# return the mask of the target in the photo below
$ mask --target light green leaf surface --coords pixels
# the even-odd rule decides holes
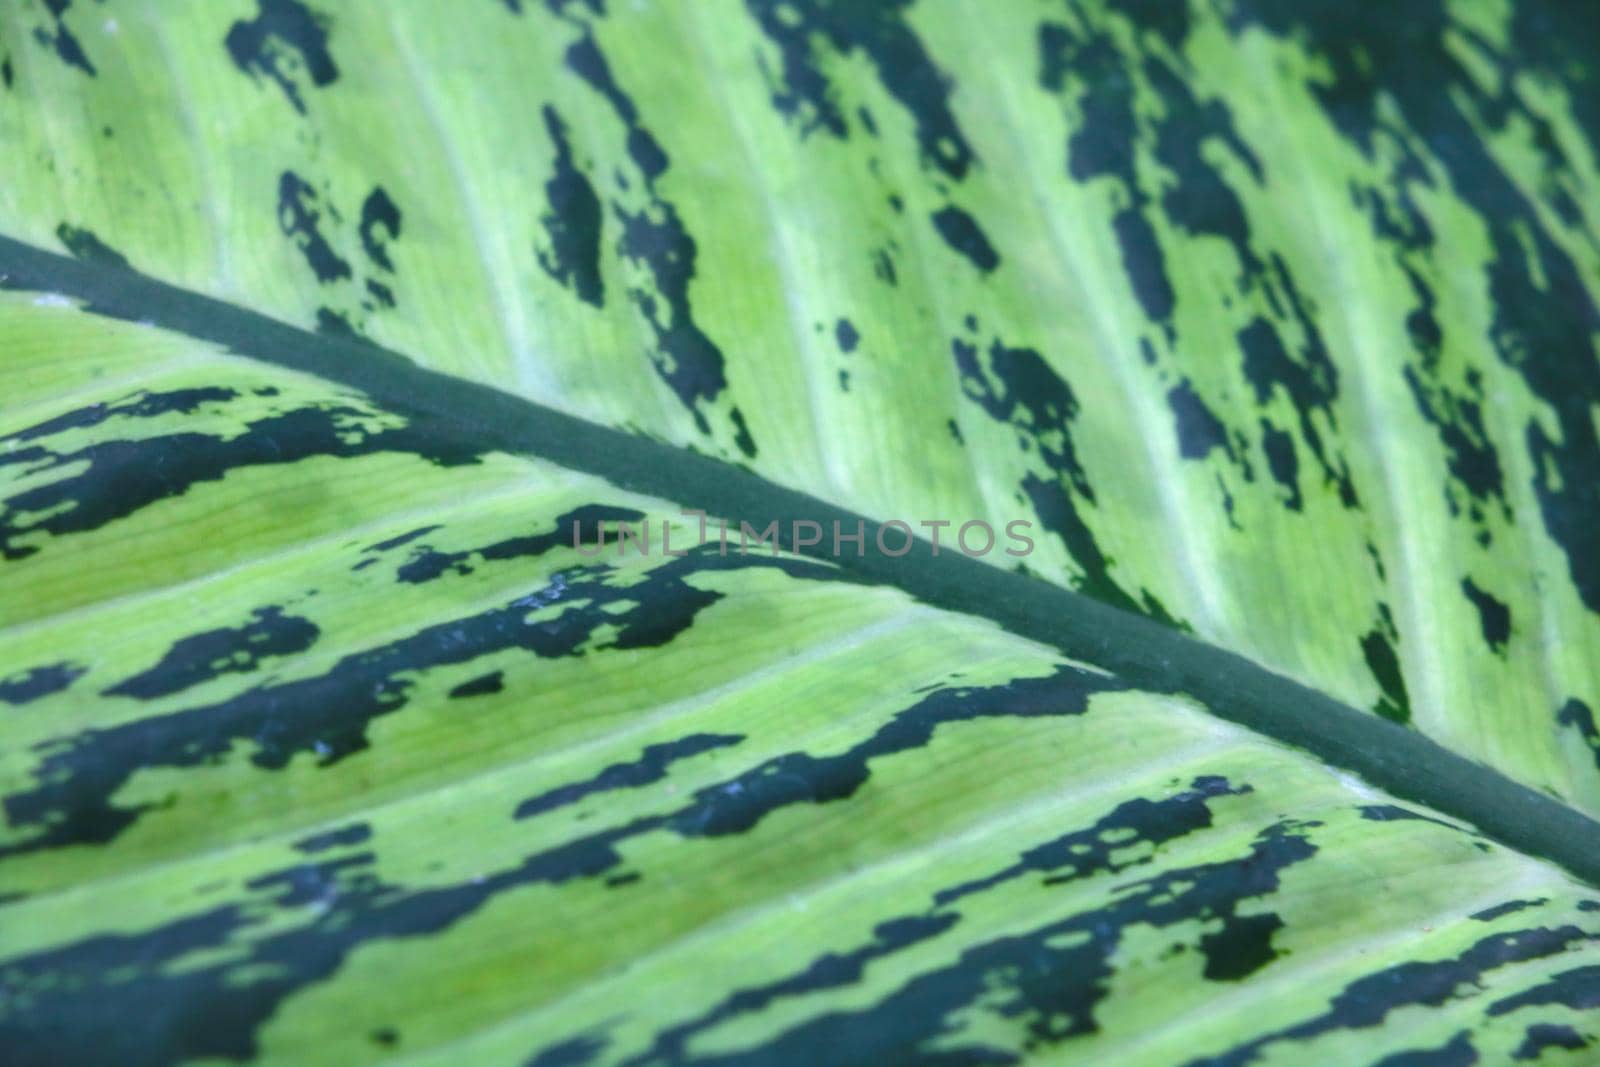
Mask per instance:
[[[1183,668],[1231,678],[1227,649],[1560,799],[1562,818],[1600,811],[1600,442],[1600,83],[1581,4],[1419,1],[1355,14],[1338,5],[477,0],[473,3],[24,2],[0,7],[0,311],[0,1036],[17,1062],[580,1063],[712,1062],[1175,1063],[1581,1062],[1594,1041],[1600,896],[1572,876],[1582,842],[1547,851],[1508,817],[1485,837],[1451,816],[1518,791],[1425,745],[1365,753],[1319,747],[1292,686],[1168,684],[1170,643],[1077,657],[996,625],[1014,585],[970,580],[959,604],[887,569],[787,555],[579,555],[572,522],[642,518],[692,544],[698,483],[619,455],[533,448],[469,396],[395,371],[369,341],[432,371],[726,463],[730,485],[787,487],[878,520],[1032,522],[1036,551],[985,560],[1189,632]],[[127,269],[225,305],[150,304]],[[272,337],[253,311],[309,332]],[[1335,767],[1377,768],[1388,792]],[[25,244],[83,260],[52,268]]]

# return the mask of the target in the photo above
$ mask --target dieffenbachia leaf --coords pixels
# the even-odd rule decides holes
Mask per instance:
[[[43,0],[0,6],[0,413],[0,1039],[7,1062],[577,1063],[746,1062],[1485,1063],[1592,1055],[1600,901],[1591,814],[1600,811],[1600,358],[1600,65],[1580,4],[1415,1],[1367,12],[1329,4],[482,0],[467,4]],[[661,552],[662,523],[695,542],[692,508],[729,518],[1033,523],[1028,557],[757,555]],[[572,535],[647,521],[655,553],[587,555]]]
[[[1600,73],[1582,4],[1418,0],[1354,17],[1336,3],[1153,4],[731,1],[638,4],[584,0],[316,5],[260,3],[13,5],[5,14],[8,85],[0,100],[0,231],[141,271],[314,329],[371,338],[430,367],[719,456],[879,519],[1032,522],[1040,533],[1028,572],[1166,620],[1361,707],[1371,708],[1593,812],[1600,809],[1600,552],[1596,552],[1600,311]]]
[[[696,537],[679,505],[476,443],[458,427],[389,411],[357,392],[34,295],[0,302],[0,336],[13,388],[0,415],[6,662],[3,780],[7,828],[0,842],[0,1041],[11,1063],[228,1061],[465,1063],[1000,1062],[1035,1051],[1119,1063],[1343,1062],[1425,1050],[1474,1050],[1486,1060],[1589,1042],[1600,891],[1171,696],[812,558],[721,552],[716,541],[680,555],[590,554],[600,522],[669,523],[682,546]]]

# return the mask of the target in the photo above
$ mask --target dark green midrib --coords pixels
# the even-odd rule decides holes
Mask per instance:
[[[881,584],[896,586],[927,604],[991,620],[1015,634],[1055,647],[1075,659],[1102,667],[1143,688],[1192,696],[1219,717],[1306,751],[1393,794],[1459,820],[1527,856],[1553,861],[1593,886],[1600,886],[1600,822],[1426,738],[1156,622],[1039,580],[1024,577],[920,541],[898,559],[875,553],[835,559],[821,545],[797,550],[833,561]],[[424,414],[447,421],[487,447],[533,456],[605,479],[615,485],[763,527],[776,518],[785,532],[794,518],[864,526],[871,545],[879,524],[844,508],[778,485],[724,461],[595,424],[480,384],[431,371],[378,346],[313,333],[119,267],[83,262],[0,237],[0,284],[15,289],[58,293],[81,300],[94,312],[152,324],[220,345],[239,354],[359,389],[400,414]]]

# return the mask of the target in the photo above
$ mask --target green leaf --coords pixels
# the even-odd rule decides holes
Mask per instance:
[[[1575,6],[1413,3],[1352,16],[1330,5],[1155,6],[769,3],[307,4],[16,4],[0,11],[0,361],[0,1041],[16,1062],[1015,1062],[1209,1063],[1556,1060],[1594,1041],[1600,654],[1600,497],[1600,217],[1595,47]],[[949,542],[967,522],[1031,522],[1035,551],[969,558]],[[780,531],[783,552],[701,542],[697,512]],[[645,526],[651,552],[591,547],[617,521]],[[953,525],[896,557],[888,520]],[[825,535],[860,528],[861,554]]]

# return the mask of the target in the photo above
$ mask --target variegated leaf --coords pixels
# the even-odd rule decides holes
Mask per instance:
[[[0,529],[0,1061],[537,1063],[806,1062],[1425,1063],[1586,1062],[1597,1030],[1600,635],[1600,124],[1596,35],[1581,4],[1420,0],[1358,12],[1336,4],[737,0],[397,2],[18,0],[0,14]],[[949,539],[969,522],[1031,524],[1034,551],[967,559]],[[721,550],[687,508],[779,529],[788,552]],[[855,522],[869,550],[798,544],[790,519]],[[947,539],[894,558],[873,543],[891,519]],[[643,523],[652,551],[593,550],[597,533]]]

